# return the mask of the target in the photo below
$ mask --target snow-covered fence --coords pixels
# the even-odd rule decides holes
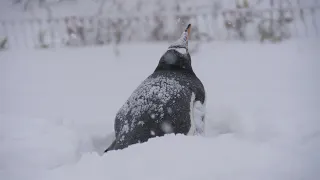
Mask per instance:
[[[74,46],[93,45],[116,44],[135,41],[137,42],[156,41],[172,41],[179,35],[187,23],[192,23],[193,26],[191,39],[199,42],[217,40],[233,40],[237,39],[246,40],[258,40],[262,41],[266,40],[279,41],[287,38],[298,37],[318,36],[320,25],[320,7],[314,7],[279,9],[231,9],[218,12],[175,13],[141,14],[126,16],[92,17],[70,17],[45,20],[36,19],[16,21],[4,21],[0,22],[0,48],[45,48],[63,46]]]
[[[246,40],[247,39],[255,39],[259,38],[261,42],[267,39],[274,41],[279,41],[290,38],[305,37],[318,36],[320,32],[319,33],[320,23],[320,6],[313,6],[315,7],[286,8],[258,9],[260,10],[244,9],[230,10],[226,10],[222,13],[224,17],[225,21],[225,26],[228,31],[232,30],[238,38]]]

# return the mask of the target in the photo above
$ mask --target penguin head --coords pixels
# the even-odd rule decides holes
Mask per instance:
[[[174,42],[168,47],[167,51],[163,54],[155,71],[166,70],[174,70],[187,71],[191,71],[193,72],[191,64],[191,57],[188,50],[188,40],[191,28],[191,24],[189,24],[186,29],[181,35],[179,39]]]

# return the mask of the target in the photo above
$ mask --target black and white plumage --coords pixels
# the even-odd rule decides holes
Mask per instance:
[[[186,31],[182,33],[181,37],[171,45],[161,58],[158,65],[153,73],[141,83],[117,113],[115,120],[115,139],[111,145],[104,152],[112,150],[123,149],[133,144],[145,142],[150,138],[170,133],[179,133],[187,135],[201,134],[204,130],[205,102],[205,90],[202,83],[195,74],[192,68],[190,55],[188,52],[188,36],[190,32],[190,25],[188,25]]]

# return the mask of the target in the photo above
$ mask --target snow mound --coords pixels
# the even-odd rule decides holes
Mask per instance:
[[[120,46],[121,53],[119,57],[114,56],[110,47],[71,49],[62,49],[37,51],[2,52],[0,65],[0,180],[79,180],[83,179],[140,180],[186,180],[190,179],[213,180],[316,180],[319,176],[320,159],[319,92],[319,40],[310,42],[292,41],[274,45],[268,44],[258,44],[253,42],[232,44],[220,42],[202,45],[198,53],[193,55],[193,68],[205,86],[208,97],[206,111],[206,136],[167,135],[163,137],[151,139],[146,143],[133,145],[124,150],[112,151],[106,154],[102,153],[114,137],[112,133],[114,116],[142,79],[146,78],[154,69],[162,53],[167,48],[167,44],[129,44]]]
[[[1,147],[1,156],[8,160],[1,167],[5,169],[32,167],[32,168],[51,169],[59,166],[63,164],[73,162],[79,158],[79,153],[76,153],[80,146],[80,140],[78,134],[64,123],[63,121],[53,121],[42,119],[32,119],[17,117],[1,117],[7,119],[2,122],[4,132],[2,138]]]
[[[85,153],[77,163],[67,164],[68,158],[64,159],[66,165],[46,171],[36,171],[38,168],[34,170],[32,178],[49,180],[60,179],[76,179],[78,180],[91,178],[96,180],[111,179],[117,180],[132,179],[140,179],[144,180],[153,179],[215,179],[230,180],[236,177],[241,180],[270,179],[302,179],[305,166],[303,159],[295,152],[287,151],[287,147],[281,147],[268,143],[257,143],[238,138],[231,134],[226,135],[222,135],[216,138],[209,138],[178,135],[167,135],[161,138],[150,139],[147,143],[133,145],[128,149],[110,152],[101,156],[96,153]],[[47,157],[54,159],[61,157],[59,153],[55,153],[51,150]],[[66,137],[57,137],[56,141],[64,139]],[[60,151],[64,151],[68,149],[60,146]],[[42,157],[36,157],[37,159]]]

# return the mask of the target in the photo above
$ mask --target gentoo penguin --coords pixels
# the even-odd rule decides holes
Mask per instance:
[[[188,51],[188,40],[191,28],[190,23],[179,39],[169,46],[167,50],[162,56],[156,68],[152,74],[139,85],[125,103],[116,114],[114,127],[115,131],[115,141],[104,151],[123,149],[133,144],[146,142],[149,139],[158,136],[162,136],[170,133],[190,135],[202,134],[204,130],[205,104],[205,90],[203,85],[194,72],[191,63],[191,57]]]

